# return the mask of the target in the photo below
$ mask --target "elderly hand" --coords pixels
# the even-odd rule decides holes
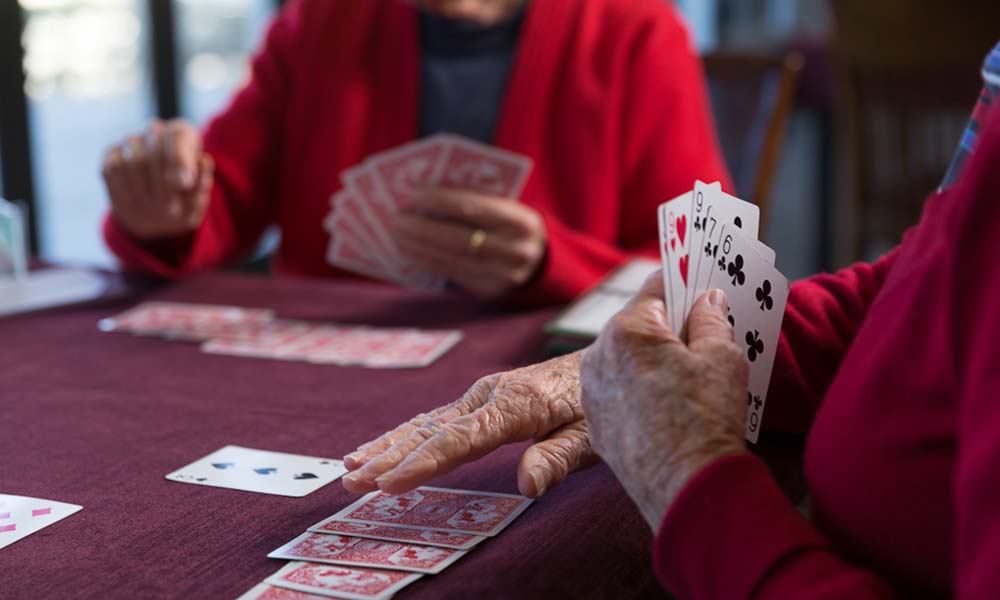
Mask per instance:
[[[396,220],[396,241],[406,256],[423,269],[446,278],[480,297],[494,299],[513,291],[527,283],[541,267],[545,256],[547,241],[543,219],[537,211],[514,200],[455,189],[433,188],[419,195],[411,206]]]
[[[395,494],[406,492],[437,476],[485,455],[504,444],[532,439],[537,441],[522,454],[517,473],[519,491],[526,496],[538,497],[573,471],[595,464],[597,460],[590,447],[587,428],[579,402],[579,352],[531,366],[486,377],[476,382],[461,399],[415,418],[361,447],[345,457],[345,465],[353,472],[342,478],[345,488],[358,494],[378,489]]]
[[[112,213],[117,223],[132,236],[145,241],[193,232],[200,226],[206,211],[213,181],[214,164],[210,156],[203,152],[200,133],[191,125],[181,120],[174,120],[165,124],[156,120],[145,134],[132,136],[107,151],[102,165],[102,174],[109,193]]]
[[[698,299],[688,318],[689,343],[685,345],[667,324],[660,273],[648,278],[641,292],[606,327],[596,343],[585,351],[581,366],[582,402],[589,427],[592,447],[610,467],[655,531],[683,486],[701,469],[721,457],[745,451],[743,440],[746,406],[748,364],[733,338],[733,332],[727,320],[727,301],[722,291],[714,290]]]

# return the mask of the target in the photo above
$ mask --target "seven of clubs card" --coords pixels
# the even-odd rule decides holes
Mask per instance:
[[[258,450],[236,446],[227,446],[167,475],[167,479],[172,481],[255,492],[295,497],[305,496],[337,479],[347,471],[339,460]]]
[[[726,293],[730,310],[729,319],[734,329],[736,343],[743,349],[750,366],[746,436],[749,441],[756,442],[760,430],[761,418],[775,356],[783,315],[789,292],[789,281],[756,251],[756,242],[734,225],[725,225],[722,230],[718,257],[710,274],[708,289],[721,289]]]

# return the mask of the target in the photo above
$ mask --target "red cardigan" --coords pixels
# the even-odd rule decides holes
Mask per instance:
[[[684,26],[669,3],[658,0],[542,0],[529,3],[498,123],[495,145],[533,157],[536,165],[521,199],[544,215],[549,238],[548,257],[540,277],[512,300],[533,303],[569,300],[634,252],[656,256],[656,205],[692,187],[694,179],[729,181],[712,126],[702,73]],[[231,262],[249,253],[268,224],[279,223],[284,236],[273,267],[279,275],[350,276],[324,262],[329,238],[322,225],[332,195],[340,186],[339,173],[373,153],[413,140],[418,135],[419,31],[415,8],[400,0],[302,0],[290,2],[273,24],[260,54],[255,58],[251,81],[205,132],[205,147],[217,162],[216,179],[206,220],[194,236],[143,247],[106,218],[105,239],[127,268],[173,278]]]
[[[811,494],[812,522],[807,522],[780,493],[763,463],[753,456],[732,457],[712,464],[686,487],[665,518],[655,544],[655,567],[663,583],[680,599],[707,598],[877,598],[929,596],[1000,598],[1000,265],[1000,112],[996,110],[963,177],[954,189],[929,199],[921,223],[907,234],[899,248],[877,262],[794,284],[765,420],[782,427],[811,424],[805,456],[805,470]]]

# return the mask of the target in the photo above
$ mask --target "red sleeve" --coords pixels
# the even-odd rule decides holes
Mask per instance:
[[[514,302],[527,304],[571,300],[591,287],[612,269],[631,256],[659,257],[656,211],[658,205],[692,188],[694,180],[721,181],[725,189],[730,189],[729,176],[717,141],[701,65],[687,32],[673,8],[664,3],[646,18],[626,59],[628,63],[619,105],[621,126],[618,156],[622,182],[618,199],[609,199],[608,204],[619,207],[619,238],[614,245],[568,227],[555,218],[547,215],[548,252],[545,265],[534,283],[514,296]]]
[[[765,430],[804,432],[810,425],[821,400],[839,368],[841,361],[867,314],[869,307],[883,284],[898,252],[898,247],[873,263],[860,263],[834,274],[822,274],[792,284],[781,329],[781,334],[768,394],[768,409],[764,423]]]
[[[104,223],[105,241],[127,270],[146,272],[169,278],[177,278],[194,271],[214,268],[238,259],[251,251],[265,229],[275,218],[275,192],[280,162],[280,139],[295,52],[301,43],[304,2],[290,2],[271,26],[264,46],[253,62],[251,79],[223,113],[211,122],[204,135],[204,147],[216,163],[215,180],[205,220],[193,236],[142,243],[124,232],[109,214]]]
[[[839,558],[826,540],[789,502],[774,482],[762,460],[754,455],[747,453],[721,459],[700,472],[683,490],[666,515],[654,543],[654,568],[660,581],[678,600],[759,598],[816,600],[825,599],[845,599],[860,600],[898,597],[888,584],[871,572],[852,565]]]
[[[1000,205],[997,192],[1000,188],[1000,112],[995,111],[991,122],[993,135],[983,137],[954,192],[962,197],[971,196],[972,202],[955,237],[958,243],[951,258],[955,274],[950,284],[953,298],[949,308],[952,337],[949,344],[956,349],[953,361],[959,386],[956,427],[957,442],[953,498],[955,503],[956,593],[958,598],[995,598],[1000,587],[1000,478],[996,475],[1000,467],[1000,352],[996,343],[1000,337],[1000,312],[996,309],[1000,294],[1000,267],[995,260],[1000,254]]]

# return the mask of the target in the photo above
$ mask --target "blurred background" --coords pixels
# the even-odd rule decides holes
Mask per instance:
[[[766,216],[765,241],[777,250],[780,269],[793,278],[874,256],[896,243],[903,229],[917,220],[922,200],[940,182],[977,95],[981,60],[1000,36],[1000,2],[992,1],[888,0],[677,0],[704,56],[720,138],[740,196],[760,204]],[[222,107],[247,76],[248,59],[282,0],[0,0],[0,188],[4,197],[20,202],[29,210],[33,250],[45,260],[100,266],[114,265],[98,234],[107,200],[98,174],[104,148],[145,127],[151,118],[182,116],[201,124]]]

